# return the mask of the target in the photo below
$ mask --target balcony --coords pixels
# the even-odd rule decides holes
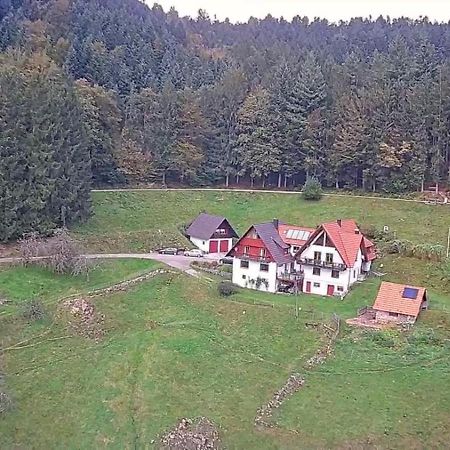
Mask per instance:
[[[211,239],[229,239],[234,237],[233,233],[230,231],[226,231],[228,232],[222,233],[215,232],[211,237]]]
[[[244,260],[248,260],[262,262],[271,262],[271,261],[270,257],[266,256],[261,256],[245,254],[239,254],[241,255],[236,255],[236,257]]]
[[[326,261],[318,260],[307,258],[302,258],[298,260],[300,264],[308,265],[316,267],[324,268],[341,271],[345,271],[347,268],[346,264],[328,262]]]
[[[280,281],[291,282],[297,282],[303,280],[304,274],[303,272],[291,271],[293,272],[287,272],[279,273],[276,278]]]

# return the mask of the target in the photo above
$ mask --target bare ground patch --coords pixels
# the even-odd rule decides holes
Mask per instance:
[[[218,430],[214,423],[205,417],[202,417],[197,419],[182,419],[176,426],[176,427],[163,436],[160,443],[160,450],[217,450],[221,448]]]
[[[65,300],[62,304],[62,308],[66,310],[69,316],[68,322],[68,326],[71,331],[80,336],[99,341],[102,339],[105,333],[104,326],[105,315],[97,313],[95,307],[88,299],[82,298]]]

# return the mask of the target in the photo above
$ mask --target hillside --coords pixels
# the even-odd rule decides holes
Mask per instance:
[[[187,245],[182,235],[182,229],[202,211],[226,216],[241,234],[252,224],[277,218],[288,223],[314,227],[323,222],[336,220],[336,218],[354,218],[364,228],[375,228],[381,231],[385,225],[401,239],[406,239],[416,243],[440,244],[445,246],[448,230],[448,205],[432,205],[392,199],[369,199],[353,197],[327,196],[319,202],[309,202],[302,199],[299,193],[285,194],[250,193],[227,191],[150,191],[137,192],[99,192],[92,194],[95,214],[88,223],[74,230],[77,235],[93,250],[104,251],[148,251],[172,244]]]

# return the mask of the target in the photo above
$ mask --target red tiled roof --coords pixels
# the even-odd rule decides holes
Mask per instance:
[[[338,222],[324,223],[322,226],[335,246],[342,258],[344,262],[348,267],[352,267],[356,261],[358,252],[361,247],[363,236],[359,231],[359,230],[354,220],[342,220],[340,225]],[[358,229],[358,233],[354,232]]]
[[[353,267],[356,261],[359,250],[361,249],[367,260],[371,261],[376,258],[375,248],[374,244],[361,233],[355,221],[351,219],[346,219],[333,222],[325,223],[318,227],[305,244],[299,253],[303,251],[305,247],[313,241],[322,230],[324,230],[334,245],[341,256],[344,263],[349,267]]]
[[[387,282],[382,282],[376,299],[372,309],[417,317],[419,315],[423,301],[426,299],[426,289],[422,287],[417,287]],[[406,287],[417,289],[418,291],[416,299],[404,298],[403,293]]]
[[[377,255],[376,256],[375,244],[365,237],[364,236],[363,242],[367,259],[369,260],[367,261],[372,261],[376,259]]]
[[[293,225],[283,224],[280,223],[278,228],[280,236],[284,243],[290,245],[294,245],[301,246],[307,241],[309,237],[315,230],[314,228],[302,227]],[[309,233],[307,239],[293,239],[287,237],[287,233],[289,230],[302,231]]]

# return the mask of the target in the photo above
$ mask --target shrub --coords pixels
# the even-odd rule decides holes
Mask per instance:
[[[46,314],[44,306],[40,299],[33,299],[26,302],[23,307],[22,316],[27,320],[31,322],[41,320],[45,318]]]
[[[224,297],[227,297],[233,295],[237,292],[237,289],[235,285],[228,281],[223,281],[219,283],[218,288],[219,294]]]
[[[312,201],[317,201],[321,199],[323,195],[321,182],[316,178],[308,178],[305,183],[302,190],[302,195],[305,200]]]
[[[45,239],[41,238],[35,233],[27,235],[20,241],[20,247],[21,255],[25,264],[32,262],[32,257],[43,257],[44,259],[38,260],[37,263],[59,274],[69,274],[76,276],[88,273],[90,267],[87,258],[82,255],[81,249],[76,241],[71,237],[66,229],[59,229],[54,231],[53,237]]]

